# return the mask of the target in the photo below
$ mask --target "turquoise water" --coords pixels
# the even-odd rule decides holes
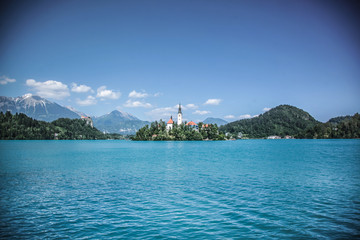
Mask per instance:
[[[243,141],[202,142],[142,142],[120,141],[0,141],[0,238],[48,238],[93,239],[130,238],[229,239],[292,239],[317,239],[360,238],[360,140],[247,140]]]

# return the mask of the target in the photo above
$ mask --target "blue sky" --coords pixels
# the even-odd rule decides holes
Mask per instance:
[[[66,106],[71,106],[90,115],[99,116],[116,109],[131,113],[143,120],[168,119],[170,114],[176,115],[176,104],[182,102],[184,119],[196,121],[203,120],[207,117],[219,117],[229,121],[255,116],[279,104],[290,104],[303,109],[322,122],[339,115],[352,115],[360,110],[360,30],[356,13],[359,8],[347,1],[211,1],[11,1],[1,8],[0,73],[0,95],[16,97],[29,93],[36,94]]]

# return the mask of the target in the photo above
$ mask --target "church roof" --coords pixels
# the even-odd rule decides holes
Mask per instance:
[[[189,125],[193,126],[197,125],[195,122],[191,121],[186,124],[188,127]]]
[[[171,117],[170,120],[166,123],[169,124],[173,124],[174,122]]]

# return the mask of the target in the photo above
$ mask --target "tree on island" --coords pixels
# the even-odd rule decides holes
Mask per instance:
[[[179,125],[175,124],[171,130],[167,131],[165,122],[161,120],[153,122],[149,125],[147,125],[137,131],[135,136],[131,140],[142,141],[189,141],[215,140],[225,140],[225,135],[219,132],[217,124],[203,124],[201,121],[198,125],[200,129],[195,129],[191,126],[187,126],[186,122]]]

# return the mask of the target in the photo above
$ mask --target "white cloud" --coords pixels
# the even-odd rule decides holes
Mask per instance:
[[[130,92],[128,97],[131,98],[145,98],[149,96],[146,92],[137,92],[134,90]]]
[[[161,108],[157,108],[152,110],[151,112],[156,113],[160,113],[162,114],[166,112],[175,113],[177,110],[177,108],[171,107],[165,107]]]
[[[62,99],[68,96],[70,96],[69,90],[67,85],[62,83],[58,81],[50,80],[43,82],[38,82],[33,79],[30,79],[26,80],[26,85],[33,88],[36,92],[36,94],[41,96],[41,97],[57,99]]]
[[[240,115],[239,118],[242,119],[246,119],[258,117],[260,115],[256,115],[244,114],[245,115]]]
[[[193,114],[205,115],[211,113],[210,111],[204,111],[206,110],[201,111],[199,110],[195,110],[197,111],[193,112]]]
[[[12,79],[7,77],[4,75],[0,77],[0,84],[2,85],[6,85],[7,83],[11,83],[16,82],[16,79]]]
[[[227,115],[223,117],[226,119],[234,119],[236,117],[233,115]]]
[[[264,109],[263,107],[263,111],[266,112],[272,109],[270,108],[265,107]]]
[[[91,87],[84,85],[77,85],[76,83],[72,83],[72,86],[71,91],[79,93],[83,93],[91,91],[91,92],[95,92],[91,89]]]
[[[106,89],[106,86],[102,86],[97,89],[97,93],[96,97],[98,97],[102,99],[116,99],[120,98],[121,94],[120,92],[115,92],[112,90],[110,90]]]
[[[148,115],[154,120],[157,120],[163,118],[170,118],[171,114],[172,116],[176,116],[178,109],[178,105],[171,107],[156,108],[146,113]]]
[[[209,99],[203,104],[206,105],[219,105],[222,100],[220,99]]]
[[[253,117],[249,114],[243,114],[245,115],[240,115],[239,118],[242,119],[248,119]]]
[[[159,92],[158,92],[154,94],[154,97],[157,97],[163,94]]]
[[[167,107],[155,108],[148,112],[146,112],[146,115],[151,116],[149,117],[153,120],[166,119],[170,118],[170,116],[176,117],[177,117],[177,114],[179,105],[178,104],[176,105]],[[181,106],[182,110],[192,109],[193,108],[198,107],[194,104],[188,104],[184,106],[184,105]],[[185,120],[185,118],[182,119]]]
[[[186,108],[190,109],[194,109],[198,108],[198,106],[194,104],[188,104],[187,103]]]
[[[126,107],[142,107],[149,108],[153,106],[149,103],[138,101],[133,101],[129,99],[129,101],[128,99],[124,105]]]
[[[76,103],[81,106],[86,106],[95,105],[97,102],[96,98],[90,95],[85,99],[84,100],[78,99],[77,98]]]

